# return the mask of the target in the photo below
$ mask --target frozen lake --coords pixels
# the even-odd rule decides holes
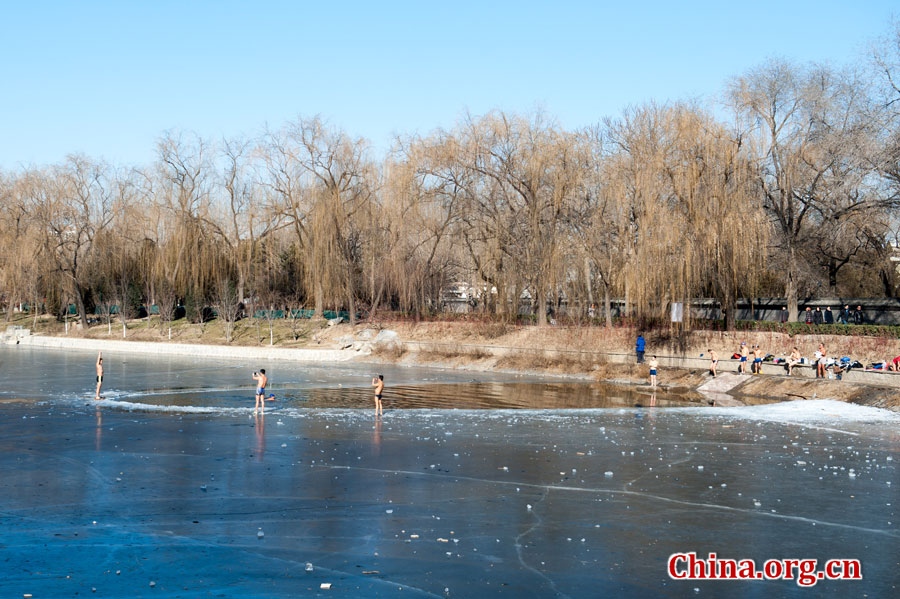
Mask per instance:
[[[385,417],[376,421],[371,415],[371,365],[306,366],[277,363],[267,365],[107,355],[105,402],[92,403],[94,354],[3,347],[0,351],[2,430],[0,434],[0,597],[299,597],[792,597],[897,596],[900,579],[900,528],[897,517],[900,416],[888,412],[820,401],[737,408],[672,407],[679,402],[660,396],[650,408],[646,397],[564,382],[537,384],[525,377],[377,366],[389,383]],[[861,560],[863,580],[828,581],[803,589],[794,580],[728,581],[672,580],[666,572],[670,554],[691,552],[735,559],[850,558]],[[261,366],[269,369],[280,408],[262,417],[252,416],[249,371]],[[554,409],[486,409],[542,406]]]

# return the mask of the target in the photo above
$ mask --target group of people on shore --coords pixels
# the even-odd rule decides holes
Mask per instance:
[[[264,412],[266,400],[272,401],[276,400],[274,394],[265,395],[268,379],[265,369],[260,369],[252,373],[252,379],[256,385],[255,394],[255,405],[254,412],[260,411]],[[384,391],[384,376],[380,374],[372,378],[371,384],[374,388],[375,414],[377,416],[383,415],[383,410],[382,399]],[[95,400],[102,400],[100,393],[104,375],[102,351],[99,351],[96,363],[96,381]]]
[[[747,374],[746,365],[752,355],[751,374],[761,374],[763,361],[768,361],[783,366],[788,376],[792,375],[795,367],[809,363],[815,366],[816,372],[816,378],[826,378],[830,375],[839,377],[854,367],[853,362],[848,358],[834,359],[829,356],[824,343],[819,344],[812,362],[808,362],[802,355],[798,347],[794,346],[788,358],[777,358],[772,354],[765,354],[757,344],[748,349],[746,342],[742,341],[738,351],[733,354],[731,358],[739,360],[738,373]],[[714,350],[708,349],[711,356],[710,373],[715,378],[718,360]]]
[[[859,325],[865,323],[864,313],[860,304],[855,310],[851,310],[849,305],[845,305],[836,318],[830,306],[827,306],[824,311],[818,306],[813,309],[807,306],[801,319],[801,321],[809,325],[830,324],[852,324]],[[786,306],[782,311],[783,315],[787,314]],[[782,320],[786,322],[786,318],[783,316]]]
[[[824,343],[819,344],[811,361],[803,357],[798,346],[793,347],[788,357],[779,358],[764,352],[759,345],[749,345],[744,340],[730,358],[738,361],[737,370],[738,374],[748,374],[746,365],[750,364],[750,374],[758,375],[762,373],[762,366],[765,361],[782,366],[788,376],[793,375],[793,368],[810,365],[815,367],[816,378],[834,378],[841,379],[843,375],[853,369],[868,371],[889,371],[900,372],[900,356],[872,364],[867,367],[861,363],[848,357],[834,358],[830,356]],[[710,359],[708,371],[713,378],[717,378],[719,371],[719,355],[710,347],[707,351]],[[656,388],[659,367],[657,357],[653,356],[648,363],[651,387]],[[635,345],[637,364],[643,364],[646,342],[642,334],[639,334]]]

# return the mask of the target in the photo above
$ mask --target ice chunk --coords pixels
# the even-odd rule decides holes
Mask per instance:
[[[305,565],[305,571],[308,572],[312,572],[314,569],[314,567],[312,563],[308,562]]]

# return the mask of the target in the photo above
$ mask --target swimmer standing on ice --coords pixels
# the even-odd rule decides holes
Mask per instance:
[[[650,372],[649,370],[651,387],[655,389],[657,386],[657,382],[658,362],[657,358],[654,354],[649,362]]]
[[[383,374],[372,379],[372,386],[376,388],[374,390],[375,408],[375,416],[383,415],[382,397],[384,388]]]
[[[255,398],[256,402],[254,412],[260,408],[260,402],[262,402],[262,409],[264,412],[265,406],[265,388],[267,384],[267,377],[264,369],[260,369],[258,372],[254,372],[252,378],[257,384],[256,394]]]
[[[102,350],[98,354],[96,365],[96,384],[95,400],[101,400],[100,393],[103,377],[103,367]]]

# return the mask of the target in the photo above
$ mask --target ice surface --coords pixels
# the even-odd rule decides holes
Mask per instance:
[[[0,369],[14,400],[0,402],[0,544],[0,597],[76,597],[286,597],[328,595],[347,597],[764,597],[898,596],[900,530],[896,509],[898,422],[896,414],[829,402],[803,402],[746,408],[623,408],[576,410],[392,410],[376,421],[369,409],[285,407],[270,415],[254,416],[243,407],[204,406],[206,393],[184,392],[185,405],[164,411],[130,406],[128,397],[97,403],[71,398],[75,363],[45,370],[12,355],[0,353]],[[669,554],[689,551],[762,561],[771,557],[859,558],[865,579],[854,582],[824,581],[807,590],[790,581],[730,582],[672,581],[665,572]],[[182,375],[152,362],[128,362],[123,393],[137,394],[152,384],[162,398],[179,385]],[[188,389],[224,388],[221,372],[211,368],[190,375]],[[317,385],[333,385],[336,378],[357,372],[343,364],[336,373],[316,372]],[[413,386],[442,373],[408,370],[404,382]]]

